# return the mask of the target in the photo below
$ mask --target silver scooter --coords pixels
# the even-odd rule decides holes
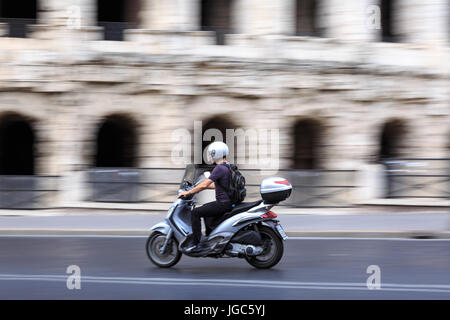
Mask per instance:
[[[146,244],[146,251],[150,260],[159,267],[167,268],[175,265],[180,259],[183,253],[192,257],[208,257],[219,258],[234,257],[243,258],[251,265],[257,268],[271,268],[279,262],[283,254],[283,242],[287,237],[275,214],[271,209],[277,204],[290,196],[292,188],[291,184],[285,178],[273,177],[264,179],[260,187],[260,192],[263,199],[253,202],[244,202],[235,206],[232,210],[221,217],[208,221],[207,227],[212,231],[207,233],[207,237],[202,237],[203,249],[199,252],[188,253],[183,250],[192,238],[191,211],[194,207],[195,203],[191,196],[176,199],[169,208],[166,220],[151,227],[151,233]],[[184,180],[180,187],[179,192],[190,190],[209,176],[209,172],[205,172],[194,185],[188,181]]]

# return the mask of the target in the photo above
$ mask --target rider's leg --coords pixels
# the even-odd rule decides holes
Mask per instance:
[[[205,235],[207,236],[211,233],[214,228],[213,226],[216,219],[215,217],[204,217],[205,229]]]
[[[203,205],[192,210],[191,217],[193,236],[193,243],[198,244],[201,239],[201,217],[218,217],[231,210],[231,203],[222,203],[214,201],[215,202],[210,202]]]

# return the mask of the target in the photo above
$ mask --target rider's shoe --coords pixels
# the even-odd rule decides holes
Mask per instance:
[[[192,249],[191,250],[190,252],[195,253],[197,253],[202,251],[207,248],[206,247],[204,243],[201,242],[199,243]]]
[[[194,249],[199,245],[193,242],[191,242],[183,248],[183,251],[188,253],[194,250]]]

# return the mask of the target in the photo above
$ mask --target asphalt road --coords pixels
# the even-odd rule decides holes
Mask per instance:
[[[204,299],[279,299],[283,300],[296,299],[450,299],[450,240],[342,239],[290,239],[285,242],[285,254],[280,263],[271,270],[256,270],[243,259],[231,259],[191,258],[184,256],[176,266],[170,269],[160,269],[152,265],[145,253],[145,237],[118,237],[0,236],[0,299]],[[67,289],[67,268],[71,265],[78,265],[81,271],[81,289]],[[379,266],[381,288],[369,290],[367,286],[368,275],[367,268],[372,265]]]

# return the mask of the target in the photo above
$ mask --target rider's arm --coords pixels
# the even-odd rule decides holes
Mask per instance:
[[[206,179],[198,185],[192,189],[188,191],[183,193],[185,195],[191,195],[202,191],[211,187],[208,186],[215,183],[210,179],[208,178]]]

